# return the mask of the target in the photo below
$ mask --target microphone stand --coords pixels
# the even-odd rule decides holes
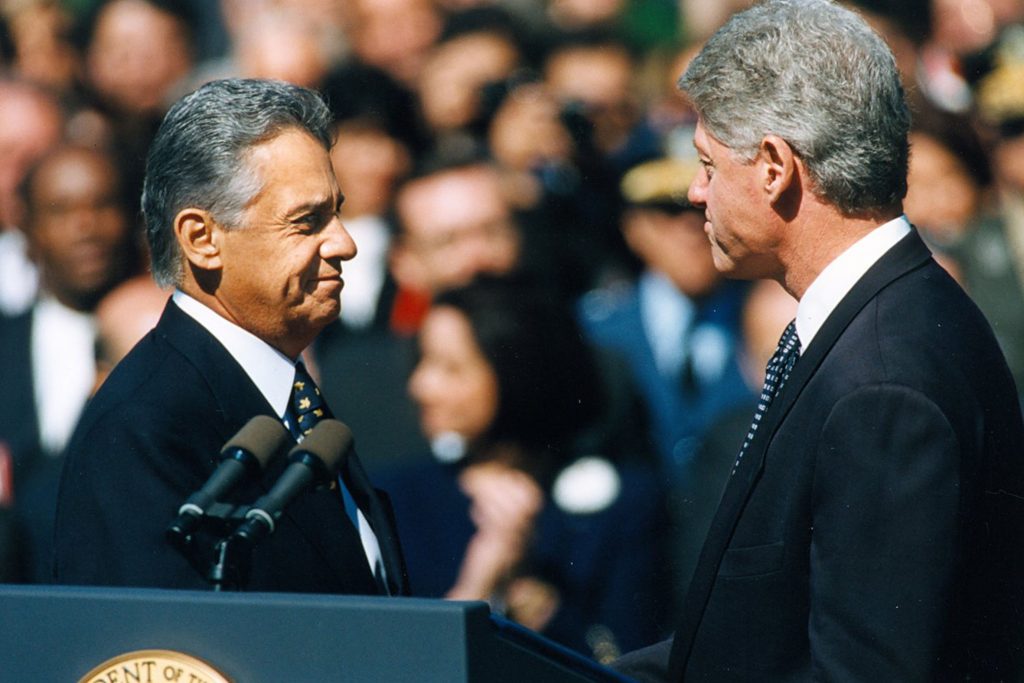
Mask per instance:
[[[188,532],[173,524],[165,533],[167,540],[182,554],[192,567],[210,583],[214,592],[245,590],[251,572],[253,546],[247,538],[239,537],[234,533],[244,521],[251,506],[234,506],[223,503],[215,503],[203,514],[195,531]]]

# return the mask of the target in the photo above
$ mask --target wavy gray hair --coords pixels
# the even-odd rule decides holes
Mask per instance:
[[[283,82],[252,79],[227,79],[208,83],[175,103],[165,117],[149,150],[142,199],[142,207],[151,254],[151,266],[154,278],[161,286],[180,284],[183,276],[182,254],[174,234],[173,224],[175,217],[182,209],[193,207],[205,209],[222,225],[235,229],[242,225],[245,208],[261,189],[261,180],[248,164],[247,153],[252,147],[273,138],[287,128],[306,130],[328,150],[331,146],[331,114],[320,96],[313,91]]]
[[[690,97],[707,131],[747,162],[753,159],[764,136],[773,133],[787,141],[804,162],[814,186],[810,190],[848,215],[895,207],[906,194],[910,116],[894,57],[884,41],[855,13],[825,0],[770,0],[733,16],[708,42],[680,79],[679,87]]]

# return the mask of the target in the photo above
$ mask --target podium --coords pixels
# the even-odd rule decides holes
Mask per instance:
[[[485,603],[419,599],[270,593],[221,593],[172,590],[0,585],[0,681],[83,681],[90,683],[211,683],[221,679],[232,683],[373,682],[441,682],[620,683],[630,680],[510,622],[491,616]],[[168,652],[207,665],[222,678],[194,673],[188,668],[153,664],[146,654],[117,664],[128,653]]]

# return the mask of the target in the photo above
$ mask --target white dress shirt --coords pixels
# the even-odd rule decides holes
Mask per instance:
[[[95,351],[96,329],[93,315],[70,309],[49,296],[44,296],[32,309],[31,348],[33,387],[41,444],[45,453],[58,456],[66,445],[96,382],[96,362]]]
[[[389,226],[382,218],[372,215],[365,215],[355,218],[345,219],[345,226],[358,247],[358,256],[344,264],[344,301],[340,316],[342,321],[351,328],[361,329],[369,327],[373,322],[388,268],[387,257],[391,239]]]
[[[259,338],[218,314],[192,297],[179,290],[175,290],[171,298],[176,305],[213,335],[239,364],[264,396],[275,412],[284,421],[292,391],[292,386],[295,376],[295,362]],[[371,570],[384,569],[378,540],[364,515],[339,477],[339,483],[346,512],[358,530]]]
[[[912,230],[905,214],[876,228],[849,247],[826,267],[810,285],[799,302],[796,317],[796,329],[801,345],[801,354],[805,351],[827,318],[851,289],[878,260]]]

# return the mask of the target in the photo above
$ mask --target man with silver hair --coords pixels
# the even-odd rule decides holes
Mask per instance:
[[[988,324],[957,284],[939,267],[901,211],[906,185],[909,116],[894,61],[886,45],[857,15],[826,0],[769,0],[733,17],[704,47],[679,82],[700,116],[693,140],[703,167],[688,195],[702,209],[716,267],[730,277],[776,279],[800,304],[769,365],[760,404],[732,471],[683,604],[673,640],[625,656],[617,667],[643,680],[867,681],[1016,680],[1024,642],[1024,439],[1015,387]]]
[[[354,257],[357,248],[339,219],[342,197],[330,160],[329,110],[314,92],[282,82],[234,79],[209,83],[176,103],[166,116],[150,149],[142,202],[156,281],[175,290],[157,326],[114,369],[86,410],[68,448],[57,513],[55,576],[60,583],[196,588],[205,586],[202,552],[188,559],[163,537],[179,506],[214,473],[221,447],[257,414],[279,418],[298,442],[328,413],[299,355],[340,312],[342,263]],[[247,588],[255,590],[399,595],[408,591],[398,540],[384,500],[367,483],[356,461],[350,457],[340,479],[298,498],[277,522],[278,531],[256,547]],[[244,482],[227,502],[252,503],[271,487],[285,465],[282,458],[269,466],[261,481]]]

